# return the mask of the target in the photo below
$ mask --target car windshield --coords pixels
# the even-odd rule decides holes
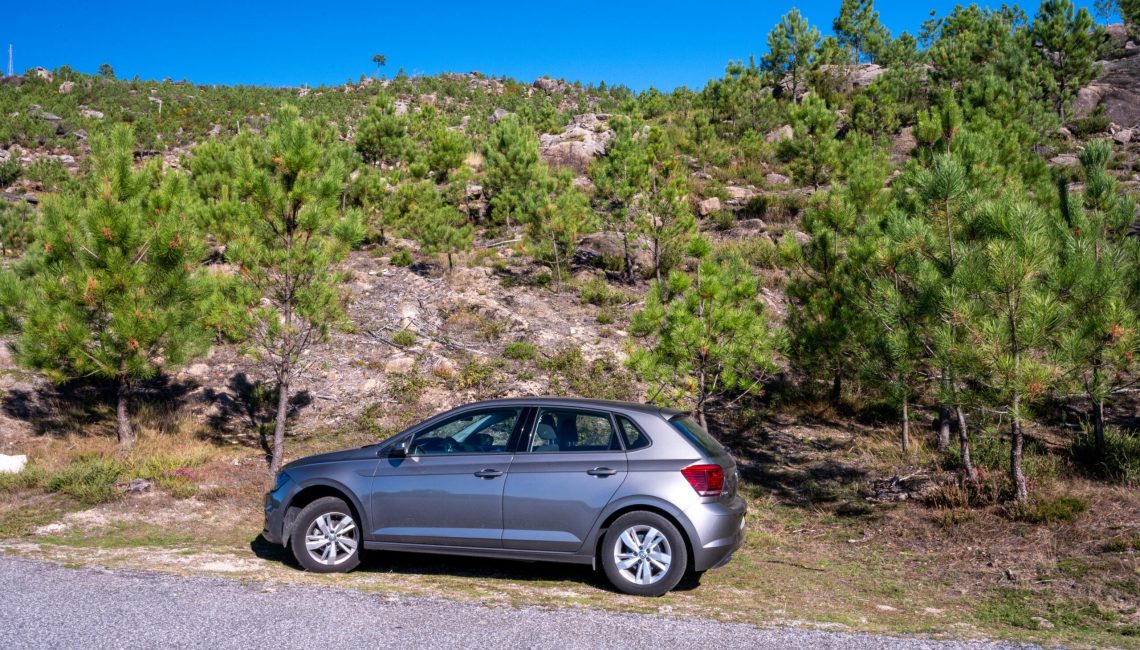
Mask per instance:
[[[703,429],[697,422],[687,415],[678,415],[670,420],[670,424],[697,448],[709,456],[718,456],[726,453],[724,447],[712,436]]]

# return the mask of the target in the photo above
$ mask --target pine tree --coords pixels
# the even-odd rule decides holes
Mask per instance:
[[[658,386],[660,390],[672,389],[678,397],[687,402],[702,426],[707,428],[709,404],[730,393],[743,394],[759,392],[761,384],[775,369],[773,354],[776,342],[756,295],[758,289],[756,280],[743,262],[735,258],[720,263],[710,256],[711,248],[707,240],[695,238],[687,251],[696,259],[694,273],[671,272],[665,284],[654,282],[646,299],[645,308],[633,316],[631,333],[654,340],[650,346],[640,347],[631,355],[630,364],[645,380]]]
[[[1065,108],[1080,87],[1095,78],[1097,71],[1096,62],[1100,44],[1103,40],[1103,29],[1095,24],[1092,17],[1086,8],[1076,9],[1071,0],[1043,0],[1033,21],[1029,27],[1029,37],[1040,56],[1041,63],[1052,73],[1049,91],[1057,115],[1063,120],[1065,116]]]
[[[386,164],[393,165],[408,155],[411,144],[408,138],[408,120],[403,116],[397,115],[395,105],[391,97],[386,94],[380,94],[369,108],[367,113],[361,122],[356,135],[356,148],[365,162],[376,165]]]
[[[365,167],[359,170],[359,174],[350,186],[349,191],[361,207],[369,237],[380,243],[386,242],[386,234],[395,221],[395,200],[389,184],[389,178],[374,168]]]
[[[836,115],[821,98],[811,95],[806,98],[802,104],[789,111],[794,137],[783,142],[783,154],[790,159],[790,167],[796,179],[803,184],[809,184],[818,189],[821,185],[826,183],[839,163],[839,144],[836,138]]]
[[[840,191],[832,191],[821,196],[805,215],[803,223],[811,239],[801,246],[788,235],[781,243],[781,248],[794,272],[786,287],[790,303],[787,321],[789,333],[789,358],[808,376],[828,379],[831,385],[829,398],[834,405],[841,400],[844,379],[855,371],[859,350],[867,337],[860,332],[865,322],[859,299],[861,273],[852,268],[848,256],[848,248],[859,222],[859,214]]]
[[[793,8],[781,18],[780,22],[772,29],[767,38],[769,52],[762,57],[762,68],[777,79],[777,83],[782,85],[789,96],[795,98],[806,78],[807,72],[814,66],[816,53],[820,40],[819,30],[810,25],[797,9]]]
[[[925,353],[922,334],[927,325],[930,312],[929,297],[924,295],[922,289],[923,274],[929,269],[919,247],[915,245],[914,224],[902,211],[895,210],[887,216],[882,230],[869,224],[863,228],[854,247],[853,257],[860,259],[859,267],[867,274],[867,281],[860,284],[860,294],[871,325],[867,331],[873,337],[865,345],[860,367],[868,382],[883,386],[886,397],[901,410],[901,425],[900,438],[903,451],[909,454],[911,438],[910,408],[918,394]]]
[[[437,182],[447,182],[451,174],[462,165],[471,148],[470,142],[462,133],[448,129],[441,124],[437,124],[431,129],[426,162],[429,168],[435,175]]]
[[[639,191],[634,200],[637,205],[637,230],[651,242],[655,276],[659,284],[680,256],[682,246],[696,233],[697,225],[693,209],[688,199],[689,189],[687,175],[679,165],[676,150],[662,130],[654,128],[650,130],[648,137],[637,143],[644,150],[638,154],[645,157],[648,173],[641,177]]]
[[[556,280],[560,285],[563,281],[563,271],[568,268],[575,251],[576,245],[581,236],[592,229],[595,218],[587,196],[573,186],[573,175],[566,169],[549,178],[546,201],[535,216],[526,221],[526,239],[532,255],[539,261],[554,267]]]
[[[375,54],[371,57],[371,61],[376,64],[377,68],[376,74],[378,75],[381,67],[385,66],[387,61],[385,54]]]
[[[913,182],[919,219],[925,225],[923,251],[934,270],[921,290],[934,300],[938,314],[935,323],[929,331],[929,345],[939,372],[937,449],[941,452],[947,451],[950,443],[951,410],[961,415],[963,406],[954,371],[960,366],[963,344],[962,331],[954,314],[960,300],[960,281],[957,276],[963,253],[963,231],[968,225],[967,215],[976,201],[967,179],[967,171],[958,158],[951,154],[938,154],[929,167],[919,172]],[[969,461],[969,442],[965,432],[960,426],[959,439],[964,469],[972,475],[972,465]]]
[[[1092,406],[1091,417],[1097,453],[1103,457],[1105,452],[1104,409],[1114,390],[1129,379],[1140,354],[1140,319],[1136,297],[1131,290],[1139,273],[1135,261],[1140,258],[1140,242],[1124,233],[1133,220],[1136,207],[1132,200],[1120,194],[1118,184],[1106,169],[1112,150],[1111,143],[1095,139],[1079,154],[1085,181],[1084,195],[1062,198],[1065,220],[1061,233],[1059,288],[1073,311],[1072,322],[1063,343],[1063,351],[1075,383],[1087,395]]]
[[[512,220],[517,223],[525,221],[534,216],[545,198],[543,191],[547,173],[545,164],[540,158],[538,140],[532,129],[515,116],[509,116],[495,123],[484,149],[485,191],[490,198],[491,217],[493,221],[510,227]]]
[[[474,230],[455,207],[441,200],[422,214],[422,218],[417,221],[415,231],[416,237],[424,253],[430,255],[444,254],[447,259],[449,272],[453,270],[453,256],[470,248],[474,238]]]
[[[632,282],[634,275],[631,240],[636,234],[643,182],[649,173],[649,160],[637,124],[632,120],[613,120],[615,135],[608,145],[606,155],[590,167],[590,177],[605,208],[601,212],[604,228],[621,235],[623,250],[623,274],[627,282]]]
[[[986,364],[974,377],[989,384],[1010,423],[1010,477],[1018,502],[1028,498],[1028,487],[1023,469],[1024,427],[1031,404],[1047,396],[1056,378],[1056,338],[1059,325],[1065,321],[1065,308],[1047,282],[1047,274],[1055,269],[1057,248],[1045,214],[1040,208],[1015,195],[1008,194],[983,206],[974,225],[980,239],[976,253],[965,257],[962,272],[975,305],[968,317],[973,344],[980,350],[979,358]]]
[[[116,126],[109,135],[93,135],[91,173],[77,191],[45,196],[41,224],[31,254],[17,272],[3,277],[4,319],[17,330],[16,357],[23,366],[44,371],[56,381],[96,376],[117,383],[117,436],[121,445],[128,448],[136,438],[130,417],[130,401],[136,384],[180,364],[204,348],[204,334],[199,323],[207,290],[201,264],[205,249],[190,217],[193,200],[184,176],[163,172],[157,159],[137,171],[134,167],[134,137],[128,126]]]
[[[283,463],[286,427],[292,383],[302,351],[326,337],[329,324],[341,316],[342,307],[334,265],[345,258],[349,248],[362,234],[358,215],[352,212],[342,214],[339,209],[346,173],[341,159],[317,138],[316,127],[300,119],[297,109],[287,105],[275,116],[265,139],[249,142],[249,148],[241,152],[235,198],[242,203],[226,255],[241,268],[241,280],[258,299],[247,310],[250,343],[273,369],[278,400],[272,447],[263,440],[273,474]]]
[[[856,63],[860,63],[865,55],[873,62],[877,57],[878,51],[889,38],[889,32],[879,21],[879,13],[873,8],[873,0],[842,0],[839,16],[834,20],[833,30],[840,44],[853,50]]]

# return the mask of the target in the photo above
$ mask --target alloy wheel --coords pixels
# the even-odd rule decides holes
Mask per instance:
[[[310,556],[319,563],[331,566],[339,565],[354,555],[358,545],[358,530],[354,521],[350,515],[338,512],[330,512],[318,516],[310,525],[306,532],[305,545]]]
[[[649,585],[658,582],[667,574],[672,561],[672,551],[668,540],[665,535],[651,525],[635,525],[625,530],[616,541],[613,550],[613,557],[615,565],[624,578],[637,585]]]

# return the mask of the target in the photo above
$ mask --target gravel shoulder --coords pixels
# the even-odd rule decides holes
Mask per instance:
[[[746,647],[875,650],[883,649],[940,650],[1037,647],[1003,643],[941,641],[828,632],[779,627],[764,629],[742,624],[575,608],[492,607],[455,601],[325,587],[273,584],[218,578],[176,576],[140,571],[68,568],[52,563],[0,557],[0,646],[7,649],[76,647],[95,648],[225,648],[322,646],[327,647],[393,646],[427,648],[481,647],[486,648],[552,647],[588,648]]]

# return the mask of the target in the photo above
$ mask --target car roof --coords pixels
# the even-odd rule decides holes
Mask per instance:
[[[607,410],[619,410],[639,412],[657,415],[669,418],[685,412],[679,410],[648,403],[641,403],[611,400],[551,396],[532,396],[489,400],[471,403],[462,407],[507,406],[547,406],[562,407],[595,408]]]

